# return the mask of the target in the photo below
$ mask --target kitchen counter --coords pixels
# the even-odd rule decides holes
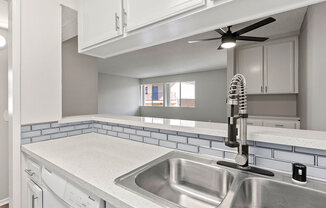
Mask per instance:
[[[24,145],[22,147],[22,151],[56,173],[79,185],[90,192],[107,201],[118,208],[159,208],[159,206],[152,202],[125,189],[115,184],[114,180],[118,177],[151,161],[172,151],[162,147],[135,142],[108,136],[91,133],[77,136],[37,143]]]
[[[78,116],[64,118],[58,123],[63,123],[87,121],[91,120],[96,121],[113,123],[146,127],[185,132],[190,133],[210,135],[214,136],[227,137],[227,124],[225,123],[204,122],[174,119],[169,119],[146,117],[113,115],[101,114],[94,115]],[[304,130],[294,129],[276,128],[256,126],[248,126],[248,140],[255,141],[286,145],[309,148],[320,149],[326,150],[326,132],[320,131]]]

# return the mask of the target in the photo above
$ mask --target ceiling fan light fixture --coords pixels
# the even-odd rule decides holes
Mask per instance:
[[[221,47],[225,49],[227,49],[232,48],[236,46],[236,42],[225,42],[221,44]]]

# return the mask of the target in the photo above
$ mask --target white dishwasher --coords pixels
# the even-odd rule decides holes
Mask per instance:
[[[29,159],[27,161],[27,167],[28,167],[25,171],[29,176],[27,180],[28,208],[104,208],[106,203],[98,197],[91,194],[77,187],[63,178],[59,176],[53,172],[41,166]]]

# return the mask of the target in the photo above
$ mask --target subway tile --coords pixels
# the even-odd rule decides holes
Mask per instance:
[[[21,126],[21,132],[24,132],[31,131],[31,126],[29,125],[24,125],[26,126]]]
[[[93,127],[96,128],[102,129],[100,128],[102,128],[102,124],[97,123],[93,123]]]
[[[141,136],[150,137],[150,132],[146,131],[138,130],[137,129],[136,134]]]
[[[130,126],[130,128],[138,130],[143,130],[145,128],[138,126]]]
[[[272,150],[270,149],[258,147],[255,147],[249,146],[249,153],[252,154],[256,155],[257,156],[263,156],[261,157],[271,158],[272,154]]]
[[[85,129],[89,128],[89,125],[87,124],[81,124],[74,126],[75,131],[76,130]]]
[[[49,123],[41,123],[43,124],[38,124],[32,125],[32,130],[34,131],[35,130],[39,130],[46,129],[51,127],[51,124]]]
[[[273,169],[281,171],[290,172],[292,172],[292,164],[290,162],[286,162],[275,160],[269,159],[258,157],[256,157],[255,162],[256,163],[255,165],[259,167]]]
[[[41,130],[37,131],[23,132],[21,135],[21,136],[23,139],[26,138],[34,137],[41,136],[41,131],[39,131]]]
[[[128,128],[124,128],[124,132],[130,134],[136,134],[136,130],[134,129]]]
[[[160,140],[156,139],[145,137],[144,140],[144,142],[149,144],[158,145],[159,141]]]
[[[318,156],[318,166],[321,166],[326,168],[326,157]]]
[[[224,142],[212,142],[212,144],[211,144],[213,149],[225,150],[231,152],[237,152],[237,148],[233,148],[226,146]]]
[[[274,149],[284,150],[291,151],[293,150],[293,147],[292,146],[284,145],[276,144],[261,142],[257,142],[256,140],[255,144],[256,142],[256,146],[260,147],[264,147]]]
[[[188,137],[198,138],[198,134],[183,132],[177,132],[178,135]]]
[[[209,149],[210,148],[199,147],[199,153],[202,154],[210,155],[211,156],[223,158],[224,156],[224,152],[219,150]]]
[[[45,135],[47,136],[43,136],[35,137],[31,139],[32,143],[37,142],[39,142],[49,140],[51,139],[51,136],[49,135]]]
[[[50,128],[52,129],[48,129],[42,130],[42,135],[45,135],[57,133],[59,132],[59,128]]]
[[[159,145],[165,147],[169,148],[173,148],[176,149],[177,145],[177,143],[169,141],[161,140],[159,141]]]
[[[254,155],[249,155],[249,164],[254,165],[255,163],[255,159]]]
[[[160,132],[166,134],[177,135],[177,132],[175,131],[168,130],[160,129]]]
[[[92,133],[94,131],[91,129],[83,129],[82,132],[83,134]]]
[[[159,129],[154,128],[150,128],[144,127],[145,132],[146,131],[155,132],[159,132]]]
[[[167,135],[162,133],[159,133],[151,132],[151,137],[157,139],[163,140],[167,140]]]
[[[113,126],[112,129],[114,131],[119,132],[123,132],[123,127]]]
[[[187,151],[187,152],[191,152],[198,153],[198,147],[196,146],[185,144],[179,144],[181,143],[177,144],[177,148],[180,150]]]
[[[200,134],[199,137],[199,138],[204,139],[206,139],[214,141],[224,142],[225,140],[225,138],[224,137],[212,136],[208,135],[204,135]]]
[[[295,152],[305,153],[308,154],[321,155],[326,156],[326,150],[314,149],[308,148],[298,147],[294,147]]]
[[[107,133],[107,135],[112,136],[117,136],[117,132],[112,131],[108,130]]]
[[[66,137],[68,136],[68,133],[67,132],[63,132],[61,133],[53,134],[51,135],[51,139],[56,139]]]
[[[82,130],[77,130],[69,132],[68,131],[68,136],[73,136],[82,134]]]
[[[143,137],[142,136],[134,135],[130,135],[130,139],[135,141],[142,142],[143,141]]]
[[[187,137],[172,135],[168,135],[168,140],[171,141],[183,143],[187,143]]]
[[[237,154],[238,153],[232,152],[224,152],[224,155],[225,159],[234,160],[235,160],[235,158]]]
[[[312,177],[321,179],[326,180],[326,169],[322,168],[314,167],[309,167],[308,165],[307,170],[307,175],[308,177]]]
[[[128,128],[131,126],[123,124],[118,124],[119,127]]]
[[[72,126],[65,126],[67,127],[62,127],[60,128],[60,132],[63,132],[70,131],[74,130],[74,127]]]
[[[56,123],[51,123],[51,128],[59,128],[57,127],[67,126],[67,124],[66,124],[55,122]]]
[[[311,155],[298,153],[275,150],[274,153],[274,158],[277,159],[285,161],[296,162],[307,164],[314,165],[314,156]]]
[[[118,126],[118,124],[114,123],[110,123],[106,122],[105,125],[114,126]]]
[[[210,147],[210,141],[208,140],[193,138],[188,138],[188,144],[199,146],[206,147]]]
[[[112,130],[112,126],[106,125],[102,125],[102,129],[108,130]]]
[[[94,122],[92,121],[84,121],[80,123],[84,124],[92,124]]]
[[[118,137],[126,139],[129,139],[129,134],[118,132]]]
[[[21,145],[28,144],[32,143],[31,142],[31,139],[29,138],[25,139],[22,139],[21,141]]]
[[[107,130],[101,129],[99,129],[97,130],[99,134],[107,135],[105,134],[107,134]]]
[[[248,140],[247,143],[249,146],[255,146],[255,142],[253,141]]]

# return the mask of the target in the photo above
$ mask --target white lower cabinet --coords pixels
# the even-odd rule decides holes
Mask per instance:
[[[28,179],[27,180],[27,191],[28,195],[27,200],[27,208],[41,208],[43,207],[42,202],[43,204],[43,193],[41,188],[35,183],[32,180]]]

